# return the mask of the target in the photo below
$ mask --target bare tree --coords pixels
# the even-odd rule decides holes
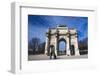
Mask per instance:
[[[40,54],[44,54],[45,48],[45,42],[44,42],[40,44],[39,47],[39,52]]]
[[[81,41],[79,41],[79,47],[80,53],[81,55],[86,54],[88,54],[88,38],[86,38]]]
[[[36,38],[32,38],[29,42],[28,49],[32,49],[33,50],[33,54],[36,54],[34,53],[38,52],[39,49],[40,39],[35,37]]]

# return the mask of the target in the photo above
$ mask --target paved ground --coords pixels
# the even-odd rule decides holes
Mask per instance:
[[[40,55],[29,55],[28,58],[29,61],[36,60],[49,60],[51,58],[49,56],[42,54]],[[71,59],[84,58],[88,58],[88,56],[86,55],[74,56],[69,56],[64,55],[60,56],[57,56],[57,59]]]

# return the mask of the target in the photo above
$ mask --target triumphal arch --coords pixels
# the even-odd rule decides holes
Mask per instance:
[[[69,28],[64,25],[60,25],[55,28],[49,28],[46,33],[46,39],[45,50],[45,54],[49,55],[50,53],[50,48],[54,47],[52,48],[54,48],[54,53],[55,51],[56,56],[61,55],[71,56],[74,55],[80,55],[79,52],[78,43],[78,39],[77,30],[74,28]],[[60,41],[64,41],[65,43],[65,49],[62,51],[59,50],[59,43]]]

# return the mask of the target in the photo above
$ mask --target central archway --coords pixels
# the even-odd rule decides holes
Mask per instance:
[[[66,55],[66,49],[67,48],[66,44],[67,46],[66,41],[64,38],[60,38],[62,39],[58,40],[58,49],[57,54],[60,55]]]

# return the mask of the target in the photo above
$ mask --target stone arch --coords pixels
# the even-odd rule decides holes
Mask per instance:
[[[46,33],[46,39],[45,50],[45,54],[46,54],[50,53],[47,51],[51,49],[49,48],[52,44],[54,46],[56,57],[58,55],[57,52],[58,48],[58,44],[60,40],[64,40],[66,43],[66,55],[69,56],[71,55],[71,45],[74,45],[75,55],[79,55],[78,42],[77,34],[77,30],[73,28],[71,29],[72,28],[68,29],[70,28],[63,26],[59,26],[56,28],[49,28],[47,32]]]

